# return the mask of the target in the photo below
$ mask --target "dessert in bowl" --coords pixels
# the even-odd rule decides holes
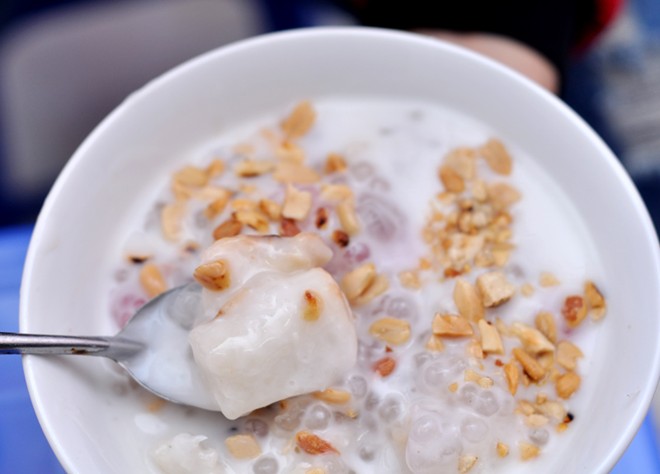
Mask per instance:
[[[268,374],[287,376],[276,364],[301,360],[311,379],[315,363],[330,373],[333,347],[349,369],[299,391],[286,391],[216,413],[165,404],[131,384],[119,370],[105,361],[26,358],[26,374],[35,406],[45,431],[64,466],[74,472],[205,472],[392,472],[570,470],[598,472],[611,468],[639,426],[657,381],[658,281],[657,241],[650,220],[630,180],[599,138],[558,100],[509,70],[461,49],[415,35],[368,29],[316,29],[266,36],[208,53],[164,75],[130,97],[88,137],[56,183],[38,222],[27,260],[21,308],[21,330],[35,332],[106,334],[116,332],[138,306],[163,289],[190,281],[208,264],[234,265],[223,246],[247,250],[252,245],[296,247],[296,239],[317,238],[330,250],[315,265],[315,276],[288,276],[291,306],[263,295],[282,295],[284,286],[265,277],[244,282],[248,301],[235,301],[228,312],[221,288],[205,287],[210,326],[190,335],[196,359],[211,369],[224,359],[231,361],[219,380],[257,381]],[[352,314],[346,340],[310,345],[296,340],[308,327],[324,324],[332,341],[343,306],[327,301],[319,286],[327,274],[335,280]],[[265,350],[257,336],[284,306],[282,324],[262,333],[281,343]],[[227,331],[233,331],[233,351],[224,344]],[[214,323],[226,326],[213,334]]]

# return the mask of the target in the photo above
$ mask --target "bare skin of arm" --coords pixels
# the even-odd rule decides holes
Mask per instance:
[[[467,48],[495,60],[517,71],[549,91],[556,94],[559,89],[559,76],[555,67],[538,52],[526,45],[513,39],[498,35],[483,33],[457,33],[439,30],[421,30],[420,33],[447,41]]]

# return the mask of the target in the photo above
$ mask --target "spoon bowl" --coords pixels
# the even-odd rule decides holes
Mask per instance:
[[[154,298],[140,308],[117,335],[104,337],[41,335],[13,333],[0,333],[0,354],[77,355],[89,355],[106,357],[118,363],[143,387],[158,396],[171,402],[211,410],[219,410],[218,406],[206,385],[193,357],[188,340],[188,332],[204,317],[201,308],[201,286],[195,282],[169,290]]]

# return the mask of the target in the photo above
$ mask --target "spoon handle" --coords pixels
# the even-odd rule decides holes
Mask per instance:
[[[104,355],[114,342],[111,338],[103,337],[90,337],[68,336],[41,335],[0,332],[0,354],[36,354],[59,355],[65,354],[96,355]]]

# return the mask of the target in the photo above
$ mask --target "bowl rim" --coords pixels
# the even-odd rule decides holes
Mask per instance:
[[[49,216],[67,182],[94,142],[109,128],[131,110],[134,104],[166,84],[176,80],[182,75],[208,62],[220,60],[224,57],[239,54],[246,50],[257,49],[275,43],[296,42],[311,38],[353,37],[359,40],[363,38],[382,38],[389,41],[400,41],[438,49],[445,54],[460,56],[467,61],[476,63],[490,73],[506,76],[506,80],[514,82],[560,113],[585,135],[603,157],[605,165],[610,167],[631,200],[644,231],[644,238],[650,249],[654,249],[649,256],[656,275],[660,279],[660,255],[658,238],[649,213],[637,189],[622,164],[595,131],[563,101],[519,73],[489,58],[460,46],[419,34],[382,28],[355,26],[311,27],[263,34],[224,45],[191,58],[152,79],[130,94],[105,117],[85,138],[62,169],[45,200],[36,222],[29,244],[21,281],[19,312],[19,327],[21,332],[29,330],[28,297],[31,292],[31,278],[36,264],[37,242],[43,239],[43,235],[49,225]],[[644,420],[660,377],[660,344],[654,348],[651,376],[639,394],[636,410],[607,456],[598,463],[598,472],[604,472],[611,470],[632,441]],[[23,356],[23,367],[27,386],[33,407],[46,438],[61,464],[68,471],[75,472],[75,457],[68,453],[58,440],[55,427],[51,424],[45,409],[43,399],[46,395],[41,388],[32,363],[34,356]]]

